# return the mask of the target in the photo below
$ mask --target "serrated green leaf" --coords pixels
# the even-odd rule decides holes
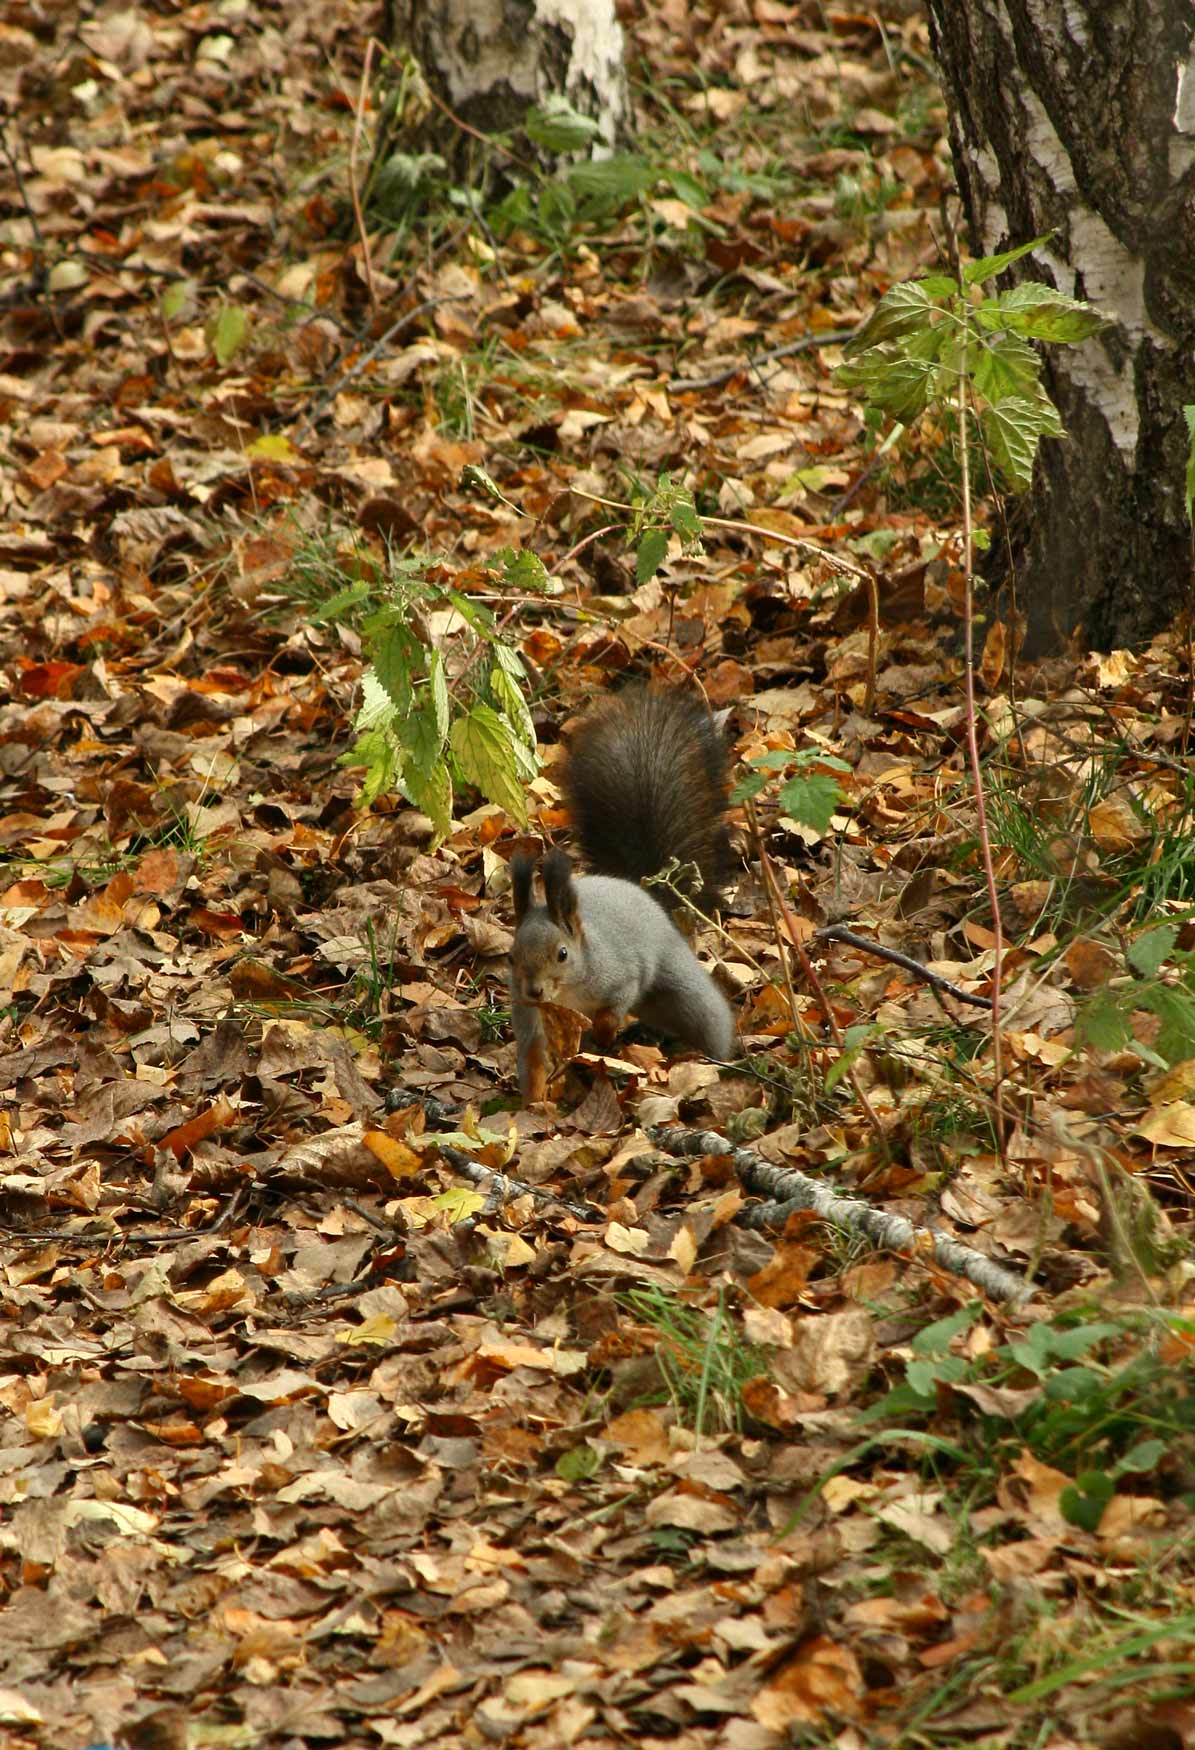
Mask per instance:
[[[949,1352],[951,1343],[958,1337],[965,1334],[976,1322],[982,1310],[980,1303],[970,1301],[957,1311],[931,1323],[913,1337],[910,1346],[919,1355],[935,1355]]]
[[[249,321],[247,312],[239,306],[224,305],[207,326],[208,338],[220,366],[226,366],[243,344],[248,331]]]
[[[504,549],[494,557],[502,563],[504,584],[514,592],[544,594],[551,586],[551,576],[537,555],[527,550]]]
[[[697,179],[685,171],[677,170],[666,170],[665,179],[679,199],[696,211],[700,211],[706,204],[708,197],[707,191]]]
[[[1169,1450],[1168,1443],[1155,1438],[1138,1441],[1114,1466],[1114,1475],[1147,1474],[1155,1469]]]
[[[980,414],[980,428],[992,460],[1013,491],[1025,490],[1031,482],[1034,462],[1040,437],[1061,435],[1061,420],[1053,406],[1043,395],[1037,402],[1011,396],[992,406],[985,407]]]
[[[519,654],[507,644],[500,640],[494,644],[492,651],[493,662],[520,686],[525,685],[527,672],[525,664]]]
[[[929,327],[938,310],[937,301],[926,291],[924,280],[900,283],[885,293],[860,332],[844,346],[844,358],[853,359],[867,351],[906,337]]]
[[[403,751],[403,765],[404,777],[414,773],[426,780],[436,764],[443,756],[448,725],[446,719],[442,730],[437,719],[437,707],[430,688],[424,688],[417,706],[402,721],[391,725],[391,734],[398,740]]]
[[[831,1092],[846,1075],[866,1048],[867,1044],[883,1030],[878,1025],[865,1023],[848,1028],[843,1040],[844,1048],[827,1073],[825,1081],[826,1092]]]
[[[699,540],[702,534],[702,522],[690,494],[682,492],[676,496],[669,508],[669,517],[673,528],[687,542]]]
[[[637,580],[640,585],[646,582],[655,574],[666,554],[669,541],[668,531],[658,528],[650,528],[644,533],[638,545],[636,556],[636,570]]]
[[[961,287],[953,277],[945,275],[926,275],[916,281],[930,301],[942,306],[952,298],[959,296]]]
[[[475,601],[458,591],[451,588],[445,593],[466,623],[480,636],[488,642],[493,640],[495,630],[495,622],[493,614],[483,603]]]
[[[541,107],[532,107],[524,118],[524,132],[533,143],[552,153],[559,153],[585,149],[600,132],[598,122],[578,112],[565,97],[553,93]]]
[[[616,202],[624,202],[637,197],[651,189],[659,179],[659,168],[637,154],[616,154],[606,159],[574,165],[568,172],[568,182],[571,188],[583,197]]]
[[[397,750],[385,729],[371,729],[359,737],[352,747],[339,757],[338,763],[350,767],[363,766],[365,770],[360,796],[361,806],[368,807],[381,795],[394,790],[398,786],[399,766]]]
[[[1083,302],[1071,298],[1052,287],[1035,282],[1027,282],[1002,293],[978,306],[974,314],[979,325],[990,330],[1014,332],[1043,342],[1068,344],[1080,341],[1108,326],[1108,321]]]
[[[540,195],[536,210],[538,222],[550,234],[566,233],[575,219],[577,203],[572,191],[565,182],[553,181],[544,186]]]
[[[438,649],[433,648],[428,653],[427,665],[432,718],[438,740],[441,745],[448,731],[450,713],[450,702],[442,655]]]
[[[798,770],[812,765],[848,774],[853,769],[849,762],[820,748],[815,747],[802,750],[794,754],[790,754],[786,757]]]
[[[415,807],[428,816],[433,825],[434,836],[433,849],[441,843],[451,829],[453,796],[451,776],[445,759],[441,758],[435,761],[427,771],[419,771],[412,765],[403,769],[401,787]]]
[[[589,1480],[600,1468],[602,1461],[600,1453],[591,1445],[584,1443],[568,1450],[557,1459],[554,1469],[559,1479],[573,1485]]]
[[[766,774],[759,772],[745,774],[733,787],[730,794],[730,803],[734,805],[753,798],[762,792],[768,782]]]
[[[1094,1533],[1098,1528],[1104,1512],[1115,1491],[1111,1479],[1103,1478],[1107,1485],[1107,1493],[1101,1487],[1097,1489],[1083,1489],[1073,1486],[1068,1486],[1062,1489],[1059,1496],[1059,1506],[1063,1516],[1066,1520],[1089,1533]],[[1094,1473],[1085,1473],[1089,1478]]]
[[[1191,520],[1195,511],[1195,405],[1185,405],[1182,410],[1188,429],[1188,452],[1185,476],[1185,503],[1188,519]]]
[[[1041,358],[1031,345],[1018,335],[1003,333],[980,345],[969,354],[970,375],[977,392],[990,404],[996,404],[1011,396],[1032,399],[1037,395],[1041,368]]]
[[[833,816],[845,799],[835,777],[825,773],[811,772],[791,778],[780,790],[779,799],[781,809],[799,823],[823,835],[829,827]]]
[[[1195,1000],[1185,988],[1156,982],[1140,991],[1138,999],[1140,1006],[1148,1009],[1158,1017],[1160,1024],[1154,1045],[1158,1053],[1168,1066],[1195,1055]]]
[[[479,490],[486,496],[521,515],[527,514],[520,507],[505,496],[487,472],[475,464],[466,464],[462,469],[459,481],[459,485],[462,490]]]
[[[525,792],[518,781],[511,728],[492,708],[479,703],[455,721],[450,732],[450,744],[463,776],[488,799],[504,808],[519,825],[526,824],[527,810]]]
[[[502,713],[509,722],[517,743],[529,751],[534,752],[536,741],[533,720],[521,687],[496,659],[491,669],[489,681],[491,691]],[[495,646],[495,656],[501,647]],[[532,761],[532,776],[536,767]]]
[[[845,386],[858,389],[863,400],[906,425],[919,416],[928,403],[939,367],[930,361],[908,357],[888,348],[874,348],[868,353],[839,367],[834,376]]]
[[[350,613],[370,597],[372,587],[365,579],[358,579],[334,595],[320,607],[312,611],[312,624],[319,625],[335,622],[339,618]]]
[[[392,721],[396,714],[394,703],[371,665],[362,675],[362,700],[354,720],[354,729],[362,733],[387,725]]]
[[[1152,929],[1138,936],[1128,948],[1127,957],[1130,964],[1139,975],[1145,978],[1155,978],[1171,955],[1179,937],[1179,928],[1173,925],[1164,925]]]
[[[390,626],[378,643],[372,668],[399,713],[405,716],[412,706],[413,675],[422,664],[423,656],[422,647],[409,628],[401,624],[395,624]]]
[[[963,277],[966,285],[979,285],[998,275],[1013,263],[1049,241],[1054,232],[1049,232],[1013,249],[965,264],[963,268]]]
[[[1112,997],[1101,992],[1079,1010],[1076,1016],[1075,1031],[1077,1043],[1088,1045],[1101,1052],[1115,1052],[1127,1045],[1132,1036],[1127,1017]]]

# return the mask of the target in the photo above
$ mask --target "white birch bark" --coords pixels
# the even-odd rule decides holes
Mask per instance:
[[[628,107],[623,40],[612,0],[390,0],[387,29],[390,41],[408,45],[438,95],[456,115],[486,134],[519,127],[529,107],[544,104],[551,95],[564,95],[576,110],[598,123],[601,148],[609,152],[626,122]]]
[[[990,253],[1052,231],[1051,241],[1013,269],[1013,278],[1040,278],[1097,306],[1115,325],[1079,346],[1047,349],[1047,384],[1067,426],[1068,440],[1043,444],[1034,487],[1018,604],[1028,617],[1031,653],[1080,631],[1089,645],[1100,648],[1137,641],[1169,623],[1191,587],[1191,552],[1183,496],[1187,434],[1181,406],[1195,401],[1195,10],[1190,0],[928,0],[934,40],[950,109],[955,166],[975,254]]]

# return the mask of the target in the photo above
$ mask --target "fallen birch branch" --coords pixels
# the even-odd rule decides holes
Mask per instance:
[[[924,1227],[917,1227],[903,1217],[886,1214],[859,1199],[843,1197],[796,1169],[774,1167],[753,1150],[734,1146],[717,1132],[649,1127],[647,1133],[659,1149],[674,1156],[728,1155],[745,1190],[773,1199],[768,1205],[740,1211],[739,1224],[755,1228],[774,1225],[795,1211],[808,1210],[836,1227],[864,1234],[877,1246],[914,1256],[929,1255],[941,1268],[966,1279],[996,1300],[1017,1302],[1029,1297],[1033,1285],[1020,1275],[1003,1268],[969,1246]]]

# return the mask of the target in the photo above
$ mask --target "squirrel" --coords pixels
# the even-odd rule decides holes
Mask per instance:
[[[561,1004],[590,1016],[595,1041],[609,1045],[629,1012],[717,1060],[730,1059],[736,1038],[732,1010],[671,919],[676,897],[658,899],[637,884],[673,861],[695,865],[700,875],[699,904],[714,904],[728,860],[729,840],[725,825],[728,756],[725,738],[704,705],[681,693],[635,688],[599,705],[581,721],[572,739],[563,783],[576,835],[592,873],[575,879],[568,854],[551,849],[542,861],[544,904],[533,903],[534,861],[521,851],[511,861],[516,927],[511,959],[511,994],[520,1090],[526,1103],[545,1098],[550,1057],[539,1004]]]

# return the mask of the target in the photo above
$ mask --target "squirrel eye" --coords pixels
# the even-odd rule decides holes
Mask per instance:
[[[560,964],[568,959],[568,950],[567,945],[562,944],[558,947],[556,959]]]

